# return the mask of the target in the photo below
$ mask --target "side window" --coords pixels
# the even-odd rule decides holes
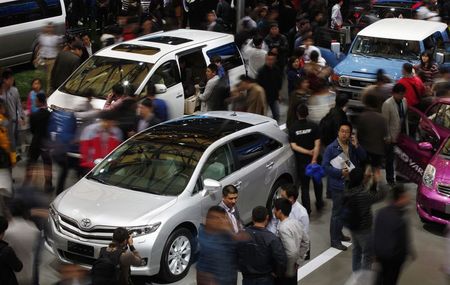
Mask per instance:
[[[234,140],[232,144],[234,148],[241,167],[248,165],[282,146],[282,144],[275,140],[262,134],[250,134]]]
[[[421,125],[421,117],[416,113],[410,110],[408,110],[407,115],[408,121],[409,135],[414,141],[418,143],[423,142],[428,142],[432,144],[434,148],[438,149],[439,145],[439,140],[435,135],[435,134],[422,128]]]
[[[150,79],[150,81],[154,84],[163,84],[168,88],[177,84],[180,83],[180,76],[176,61],[172,60],[161,65],[155,72]]]
[[[219,181],[233,172],[235,168],[234,162],[228,145],[224,145],[215,150],[209,157],[201,172],[201,176],[202,180],[209,178],[209,179],[213,179]]]
[[[10,1],[0,4],[0,27],[3,27],[23,23],[29,22],[52,17],[61,15],[62,11],[61,7],[60,0],[45,0],[41,1],[33,0],[19,0],[17,1]]]
[[[222,64],[225,70],[229,70],[239,66],[243,65],[242,61],[241,56],[237,47],[234,43],[230,43],[210,50],[206,52],[210,60],[213,56],[220,56],[222,60]]]
[[[438,125],[442,127],[450,129],[450,105],[442,104],[441,106],[436,113],[433,121]]]
[[[434,37],[436,45],[436,49],[439,51],[443,51],[445,50],[444,41],[443,37],[442,36],[441,32],[436,32],[434,35]]]

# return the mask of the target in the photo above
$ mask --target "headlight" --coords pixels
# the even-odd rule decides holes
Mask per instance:
[[[338,82],[340,86],[344,87],[348,87],[350,83],[350,79],[349,78],[344,76],[340,76]]]
[[[130,235],[134,238],[134,237],[138,237],[144,235],[149,234],[157,230],[161,224],[161,222],[157,222],[159,223],[156,223],[144,226],[135,227],[131,227],[127,228],[128,231]]]
[[[431,188],[433,185],[433,184],[435,177],[436,170],[434,166],[430,164],[428,164],[424,172],[423,179],[423,184],[426,186]]]
[[[59,215],[55,208],[53,204],[51,204],[49,208],[49,215],[53,221],[58,231],[60,231],[59,216]]]

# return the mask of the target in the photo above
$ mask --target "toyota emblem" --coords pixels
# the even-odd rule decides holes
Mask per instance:
[[[87,229],[85,228],[90,228],[91,224],[91,220],[87,218],[85,218],[81,220],[81,227]]]

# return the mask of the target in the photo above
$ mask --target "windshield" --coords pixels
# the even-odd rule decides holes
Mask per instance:
[[[87,178],[104,184],[111,185],[133,190],[161,195],[167,195],[174,196],[178,195],[184,191],[204,150],[193,145],[191,146],[182,142],[175,136],[158,136],[151,133],[142,133],[134,137],[129,140],[101,162]]]
[[[355,40],[351,53],[356,54],[393,59],[419,60],[420,46],[418,41],[397,40],[391,39],[379,38],[362,36],[358,36]]]
[[[73,74],[65,84],[60,87],[61,91],[74,95],[81,96],[89,89],[93,91],[94,96],[100,98],[105,98],[111,90],[114,85],[118,83],[122,83],[125,85],[131,85],[136,90],[146,77],[153,65],[148,63],[122,59],[97,56],[92,56]]]

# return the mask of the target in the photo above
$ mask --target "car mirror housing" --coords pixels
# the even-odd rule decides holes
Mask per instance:
[[[203,182],[204,185],[203,196],[206,196],[214,192],[220,191],[222,187],[220,182],[212,179],[207,178]]]
[[[162,94],[167,92],[167,88],[165,84],[157,84],[153,85],[155,86],[155,93],[158,94]]]
[[[94,160],[94,164],[97,165],[102,162],[103,158],[98,158]]]
[[[437,52],[435,56],[435,60],[437,64],[443,64],[444,62],[444,53],[438,52]]]
[[[420,150],[431,151],[433,148],[432,144],[428,142],[420,142],[418,145],[418,147]]]

